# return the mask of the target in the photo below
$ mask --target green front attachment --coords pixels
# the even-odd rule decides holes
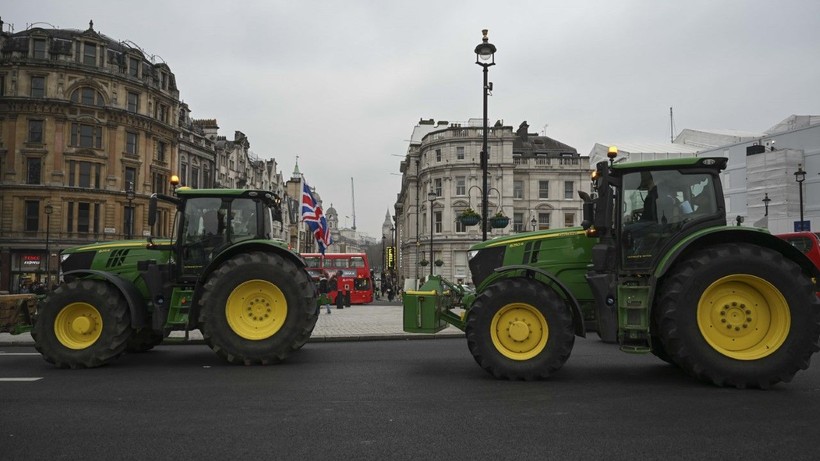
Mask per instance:
[[[14,335],[29,332],[32,328],[34,319],[36,315],[37,300],[37,296],[32,294],[19,294],[15,295],[0,295],[0,333],[8,332]]]
[[[464,293],[461,289],[444,281],[440,276],[431,276],[427,282],[415,291],[407,291],[403,293],[403,331],[413,333],[437,333],[451,324],[463,330],[463,323],[458,315],[449,310],[459,305]]]

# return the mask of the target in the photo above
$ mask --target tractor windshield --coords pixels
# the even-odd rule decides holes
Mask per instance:
[[[685,224],[705,218],[711,218],[719,210],[712,175],[701,173],[686,174],[676,170],[656,170],[654,171],[638,171],[624,175],[621,207],[620,211],[623,247],[623,261],[625,267],[648,267],[651,262],[667,243],[673,242]]]

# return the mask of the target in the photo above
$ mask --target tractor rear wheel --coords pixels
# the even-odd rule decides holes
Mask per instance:
[[[659,335],[665,349],[674,362],[691,375],[720,386],[767,388],[777,383],[790,381],[796,372],[808,367],[811,355],[820,349],[820,303],[809,278],[797,264],[783,257],[780,253],[757,245],[737,243],[705,248],[673,267],[661,289],[658,317]]]
[[[127,303],[118,290],[108,283],[98,280],[76,280],[60,286],[45,298],[39,308],[39,315],[31,333],[35,343],[35,348],[41,353],[45,360],[61,368],[91,368],[106,364],[118,357],[125,351],[127,343],[132,331],[130,324],[130,314]]]
[[[575,340],[571,314],[564,300],[552,290],[534,280],[523,278],[502,279],[491,285],[477,297],[467,319],[466,332],[469,350],[480,366],[497,378],[516,380],[530,380],[546,378],[562,367],[570,354]]]
[[[199,300],[200,316],[200,328],[206,343],[219,355],[231,363],[244,364],[271,364],[284,360],[289,353],[302,347],[310,336],[317,321],[316,295],[308,274],[294,263],[279,255],[261,252],[253,252],[234,256],[227,260],[209,276]]]

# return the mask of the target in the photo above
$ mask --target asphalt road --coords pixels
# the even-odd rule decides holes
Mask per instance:
[[[785,460],[818,459],[818,411],[820,407],[820,365],[798,374],[793,382],[766,391],[725,389],[699,383],[652,356],[626,354],[592,339],[579,339],[567,364],[550,380],[538,382],[497,381],[477,366],[462,339],[446,339],[309,343],[284,364],[266,367],[229,366],[203,345],[161,346],[148,353],[125,356],[106,367],[90,370],[57,370],[46,363],[29,347],[0,347],[0,457],[4,460],[55,459],[414,459],[704,459]]]

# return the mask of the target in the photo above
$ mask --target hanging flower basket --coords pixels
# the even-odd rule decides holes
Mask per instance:
[[[420,262],[419,260],[419,265],[422,266],[426,266],[430,263],[426,260],[421,260]]]
[[[440,259],[438,259],[434,261],[435,266],[440,267],[444,265],[444,261]]]
[[[492,228],[506,228],[509,224],[510,218],[499,213],[490,219],[490,224]]]
[[[481,219],[480,215],[479,215],[471,208],[466,208],[461,214],[458,218],[462,225],[467,226],[473,226],[479,223]]]

